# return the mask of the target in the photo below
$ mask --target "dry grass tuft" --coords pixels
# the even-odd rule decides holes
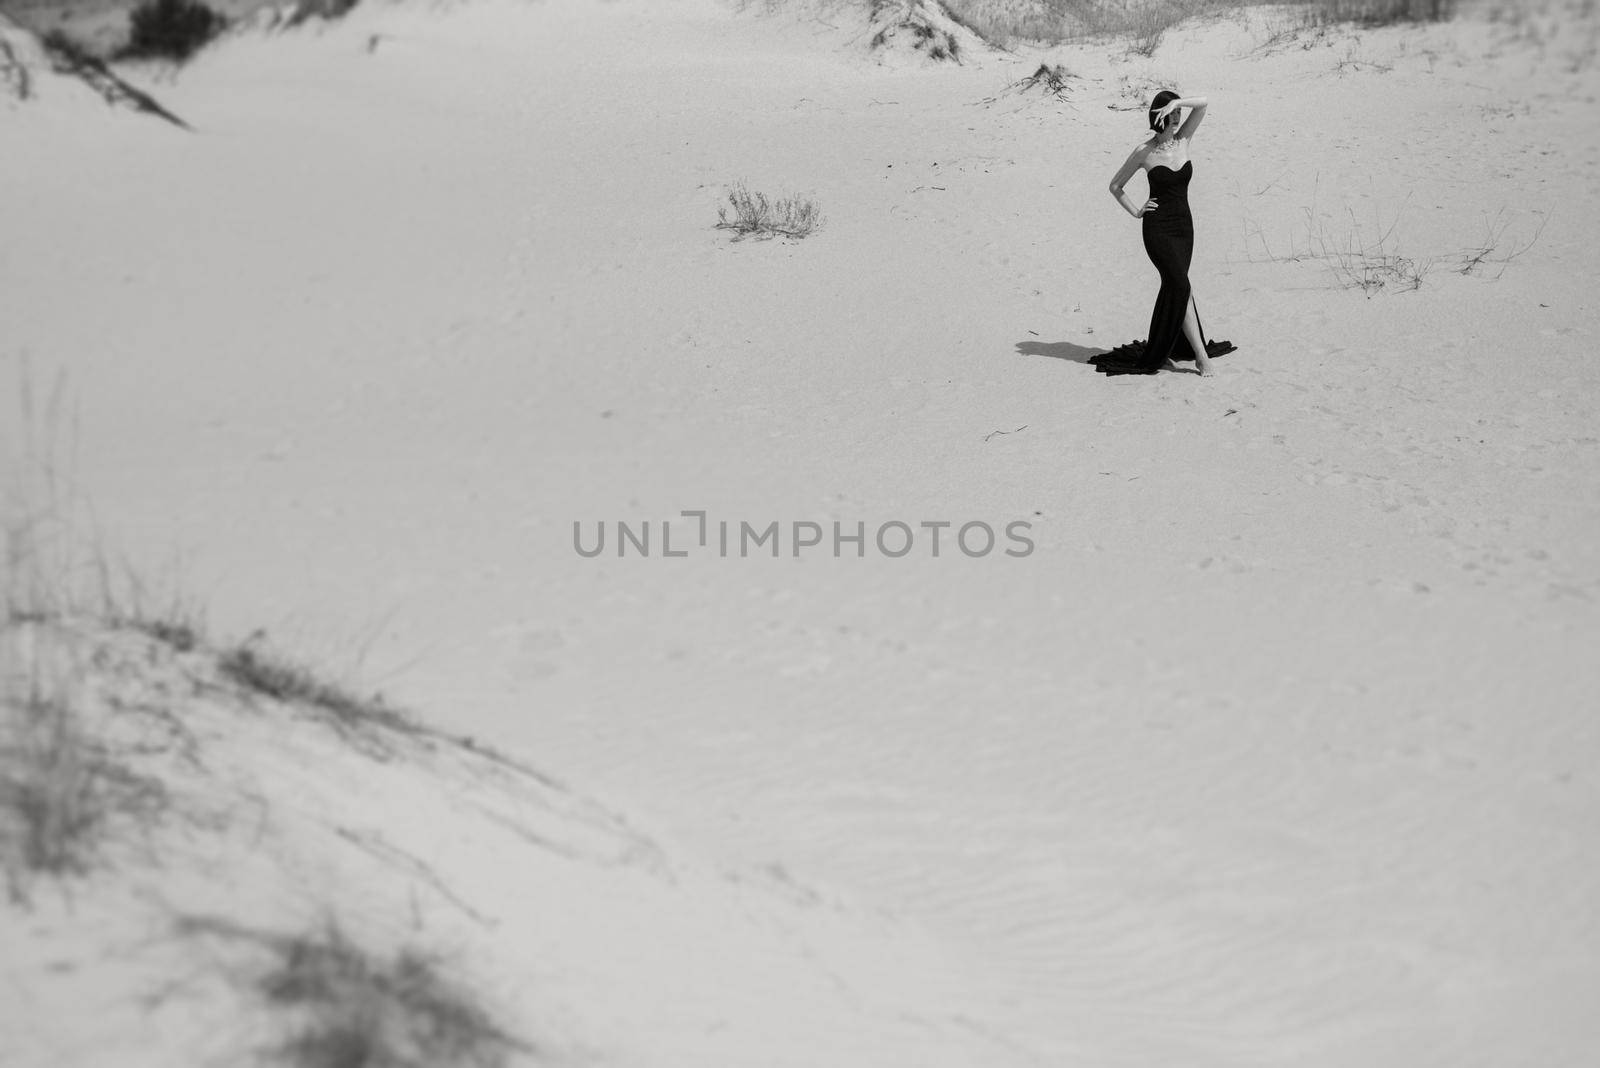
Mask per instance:
[[[716,228],[733,230],[737,240],[750,235],[765,240],[779,235],[797,239],[812,235],[821,224],[822,217],[816,203],[807,199],[793,197],[770,201],[764,193],[751,193],[742,181],[731,186],[728,195],[729,205],[720,208]]]
[[[79,726],[60,680],[45,681],[30,671],[19,694],[7,693],[3,708],[6,737],[0,748],[0,811],[6,816],[5,852],[14,887],[20,884],[20,873],[69,874],[87,871],[97,830],[104,817],[101,756]]]
[[[1064,65],[1060,64],[1053,65],[1041,64],[1033,74],[1015,83],[1015,88],[1024,91],[1036,89],[1049,95],[1064,98],[1068,89],[1068,79],[1078,77],[1068,71]]]
[[[1509,224],[1504,218],[1504,207],[1492,219],[1485,222],[1485,238],[1476,246],[1461,250],[1457,255],[1455,270],[1461,275],[1470,275],[1486,264],[1497,264],[1501,269],[1493,276],[1496,280],[1504,273],[1505,265],[1524,254],[1536,244],[1549,220],[1548,214],[1540,222],[1532,237],[1524,243],[1509,246],[1505,235]]]
[[[0,815],[0,863],[4,866],[12,900],[25,902],[33,875],[66,876],[88,872],[113,821],[120,818],[140,824],[153,820],[167,807],[167,792],[159,781],[134,773],[116,760],[105,743],[83,725],[80,683],[86,672],[65,647],[65,640],[52,623],[12,622],[0,629]]]
[[[360,697],[280,654],[266,651],[253,639],[221,653],[217,664],[223,674],[247,690],[281,702],[305,705],[328,713],[328,720],[347,737],[377,728],[408,734],[424,733],[422,729],[403,713],[389,706],[380,695]]]
[[[1320,261],[1328,265],[1339,287],[1359,290],[1369,297],[1383,290],[1411,291],[1419,288],[1434,262],[1432,258],[1420,260],[1401,254],[1392,239],[1399,222],[1398,216],[1385,230],[1379,222],[1377,236],[1365,237],[1352,209],[1350,213],[1350,229],[1343,236],[1331,235],[1325,221],[1309,206],[1304,211],[1306,240],[1304,244],[1292,236],[1287,254],[1275,253],[1259,230],[1255,234],[1272,262]]]
[[[1437,266],[1450,266],[1459,274],[1470,275],[1487,264],[1500,264],[1497,280],[1506,265],[1530,250],[1540,237],[1549,217],[1544,217],[1530,239],[1519,244],[1507,241],[1504,209],[1486,224],[1486,235],[1479,245],[1452,253],[1418,258],[1401,253],[1394,235],[1399,223],[1399,215],[1386,229],[1379,219],[1371,232],[1364,232],[1352,209],[1347,209],[1351,225],[1343,235],[1330,234],[1328,225],[1311,207],[1303,208],[1305,236],[1291,235],[1287,252],[1275,251],[1258,228],[1246,237],[1247,248],[1251,239],[1259,242],[1270,262],[1320,261],[1328,265],[1339,287],[1360,290],[1369,297],[1384,290],[1404,292],[1418,290],[1431,270]]]
[[[178,592],[175,577],[152,585],[124,561],[114,561],[95,528],[92,510],[75,484],[77,417],[67,411],[66,379],[59,373],[41,405],[29,362],[20,363],[18,436],[6,443],[4,497],[0,501],[0,623],[58,622],[77,617],[95,618],[113,627],[143,631],[184,652],[202,645],[203,617],[199,608]]]

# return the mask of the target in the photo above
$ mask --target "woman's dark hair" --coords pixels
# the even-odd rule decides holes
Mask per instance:
[[[1157,112],[1170,101],[1179,99],[1179,94],[1170,90],[1161,90],[1153,99],[1148,111],[1148,118],[1150,129],[1154,131],[1158,129],[1156,119]]]

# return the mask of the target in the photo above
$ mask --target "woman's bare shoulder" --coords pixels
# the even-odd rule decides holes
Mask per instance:
[[[1140,142],[1133,147],[1127,158],[1128,164],[1142,164],[1149,155],[1152,147],[1152,142],[1148,140]]]

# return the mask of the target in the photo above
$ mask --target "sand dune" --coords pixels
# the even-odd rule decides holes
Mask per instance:
[[[1584,996],[1595,976],[1596,634],[1596,273],[1595,20],[1555,4],[1492,21],[1484,4],[1446,25],[1279,33],[1285,13],[1266,8],[1171,30],[1150,58],[1104,44],[962,52],[959,65],[871,44],[867,14],[825,7],[739,12],[704,2],[560,3],[363,7],[326,29],[223,40],[175,75],[143,74],[193,134],[129,114],[7,105],[0,172],[8,362],[66,370],[79,404],[78,482],[108,537],[138,561],[173,558],[221,634],[269,633],[380,686],[446,729],[487,738],[638,819],[711,871],[780,869],[924,936],[953,978],[927,993],[898,972],[882,989],[936,1017],[956,1001],[977,1046],[949,1048],[960,1063],[1505,1065],[1574,1063],[1600,1039]],[[1236,343],[1216,376],[1098,377],[1086,357],[1146,334],[1157,276],[1105,183],[1143,133],[1142,106],[1160,86],[1211,99],[1194,157],[1195,290],[1208,335]],[[568,1002],[621,1063],[678,1063],[712,1048],[603,973]],[[817,202],[824,224],[804,241],[736,240],[713,224],[736,183]],[[773,1040],[772,996],[731,965],[719,982],[744,1022],[717,1054],[776,1064],[820,1049]],[[842,1063],[926,1064],[929,1029],[893,1030],[898,1007],[826,1035]],[[702,509],[711,524],[780,525],[782,553],[662,555],[662,523],[686,546]],[[932,553],[922,522],[1029,524],[1028,555]],[[1014,88],[1044,62],[1071,73],[1059,96]],[[617,522],[653,526],[652,553],[616,555]],[[913,552],[890,559],[872,535],[898,521],[918,535]],[[815,523],[828,540],[793,556],[794,525]],[[614,539],[592,560],[573,549],[604,523]],[[832,553],[833,523],[867,540]]]

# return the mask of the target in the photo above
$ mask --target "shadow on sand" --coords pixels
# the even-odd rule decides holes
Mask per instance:
[[[1173,373],[1200,374],[1192,348],[1185,343],[1182,354],[1175,352],[1170,363],[1158,369],[1150,367],[1145,361],[1145,341],[1136,339],[1109,350],[1088,347],[1069,342],[1051,342],[1023,341],[1016,344],[1018,354],[1049,357],[1092,366],[1099,373],[1110,375]],[[1232,342],[1206,340],[1207,356],[1212,359],[1237,350]]]
[[[1066,360],[1087,365],[1093,357],[1105,354],[1110,350],[1102,348],[1092,348],[1069,342],[1055,342],[1024,341],[1016,343],[1016,350],[1020,355],[1037,356]]]

